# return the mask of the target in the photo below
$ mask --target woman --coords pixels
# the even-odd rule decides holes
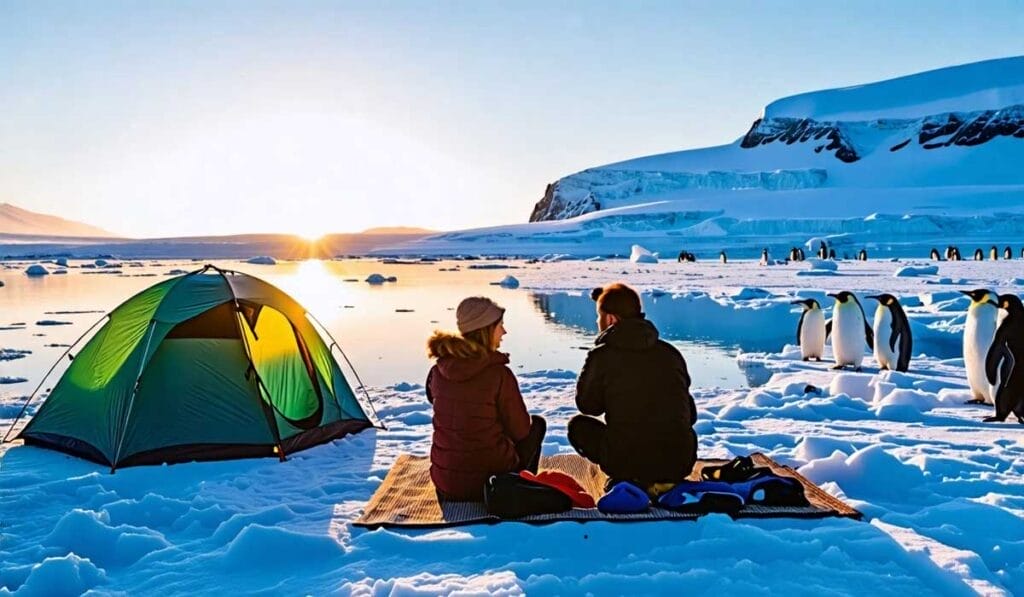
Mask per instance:
[[[491,475],[522,470],[537,471],[546,424],[543,418],[528,414],[514,374],[508,367],[508,355],[497,351],[506,332],[503,325],[504,309],[486,297],[470,297],[461,302],[456,311],[459,335],[437,332],[428,340],[428,354],[437,361],[428,374],[426,385],[427,397],[434,407],[430,474],[439,494],[452,500],[482,501],[486,481]]]

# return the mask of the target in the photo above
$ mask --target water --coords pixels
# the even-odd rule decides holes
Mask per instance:
[[[414,264],[384,264],[374,260],[309,261],[263,266],[227,261],[214,264],[258,276],[288,292],[328,329],[349,357],[365,385],[381,387],[403,382],[422,384],[431,363],[426,356],[426,339],[437,329],[455,330],[454,308],[464,296],[487,295],[506,308],[505,325],[508,332],[500,349],[510,353],[513,371],[528,371],[547,369],[579,370],[596,332],[593,304],[588,297],[568,294],[541,295],[522,289],[507,289],[491,284],[517,270],[469,270],[470,262],[445,262]],[[31,278],[23,273],[27,263],[9,263],[0,273],[0,338],[0,347],[33,351],[23,359],[0,361],[0,377],[23,378],[27,381],[0,385],[0,395],[28,395],[63,352],[99,318],[135,293],[164,279],[171,269],[194,270],[203,264],[194,262],[144,261],[113,274],[74,266],[91,262],[72,261],[68,274]],[[717,344],[710,338],[693,338],[692,330],[678,329],[666,319],[663,334],[686,356],[694,386],[740,387],[748,384],[735,361],[735,346]],[[397,282],[374,286],[363,281],[371,272],[397,277]],[[69,361],[63,359],[44,387],[51,387]],[[66,322],[60,325],[40,325],[43,320]],[[660,311],[655,310],[651,318],[658,324]]]

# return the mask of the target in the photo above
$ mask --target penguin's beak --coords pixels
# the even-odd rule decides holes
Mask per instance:
[[[865,298],[868,299],[872,299],[878,301],[880,301],[880,296],[876,295],[866,295]]]
[[[792,305],[803,305],[806,303],[802,300],[796,300],[789,303]]]
[[[968,291],[960,290],[959,292],[963,295],[974,298],[972,296],[972,291]]]
[[[838,298],[838,296],[837,294],[829,293],[826,295],[833,298]]]

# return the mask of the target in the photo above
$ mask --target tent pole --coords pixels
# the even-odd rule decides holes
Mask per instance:
[[[336,347],[354,374],[361,390],[366,398],[371,410],[381,429],[386,431],[388,429],[381,420],[371,399],[357,371],[343,350],[324,325],[313,315],[307,311],[306,315],[317,324],[332,342],[330,350]]]
[[[47,379],[64,357],[68,355],[75,346],[98,325],[109,317],[109,313],[104,315],[91,326],[73,343],[62,353],[43,377],[37,387],[28,397],[22,408],[11,424],[0,443],[6,443],[11,433],[22,416],[23,416],[31,402],[42,387]]]
[[[119,436],[120,436],[113,460],[111,464],[111,474],[115,471],[119,459],[131,412],[135,398],[147,359],[156,322],[156,319],[151,319],[145,347],[140,359],[138,371],[126,411],[124,419],[121,425]]]
[[[234,307],[236,327],[251,369],[257,381],[257,398],[260,403],[260,408],[267,420],[268,426],[273,434],[275,442],[275,448],[281,462],[287,461],[281,440],[280,433],[273,415],[273,411],[268,412],[268,407],[259,391],[261,387],[269,399],[270,393],[263,382],[252,357],[251,349],[243,330],[243,320],[247,326],[248,322],[243,315],[237,297],[231,284],[225,272],[235,274],[230,270],[223,270],[212,265],[207,265],[218,273],[228,287]],[[255,337],[255,330],[250,327]]]

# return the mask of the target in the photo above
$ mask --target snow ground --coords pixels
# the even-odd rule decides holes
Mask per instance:
[[[584,316],[586,302],[576,299],[592,286],[620,278],[644,290],[646,308],[678,311],[680,323],[715,335],[756,333],[790,343],[797,321],[791,298],[847,289],[863,294],[891,290],[905,300],[917,341],[910,374],[835,373],[827,363],[802,363],[794,349],[740,355],[740,365],[769,379],[756,388],[695,388],[701,456],[717,458],[763,450],[864,511],[866,521],[733,520],[713,515],[694,523],[499,525],[428,531],[363,530],[350,525],[400,452],[427,453],[430,439],[430,411],[419,380],[399,380],[371,392],[388,432],[369,431],[297,454],[283,464],[270,459],[121,469],[116,473],[57,453],[20,446],[4,446],[0,483],[4,517],[0,594],[211,592],[229,584],[235,592],[385,595],[450,593],[482,594],[647,593],[693,591],[734,594],[898,594],[1010,594],[1024,592],[1024,425],[980,423],[990,408],[967,405],[962,359],[930,355],[957,343],[965,306],[954,290],[979,286],[1019,289],[1019,262],[941,263],[938,274],[907,278],[892,275],[908,262],[841,262],[832,276],[796,276],[809,265],[760,267],[752,263],[636,264],[619,260],[600,262],[566,261],[522,267],[515,272],[523,290],[552,292],[569,317]],[[575,371],[543,370],[517,373],[530,410],[549,418],[544,453],[569,451],[564,425],[571,414]],[[0,415],[9,421],[15,398],[5,397]]]

